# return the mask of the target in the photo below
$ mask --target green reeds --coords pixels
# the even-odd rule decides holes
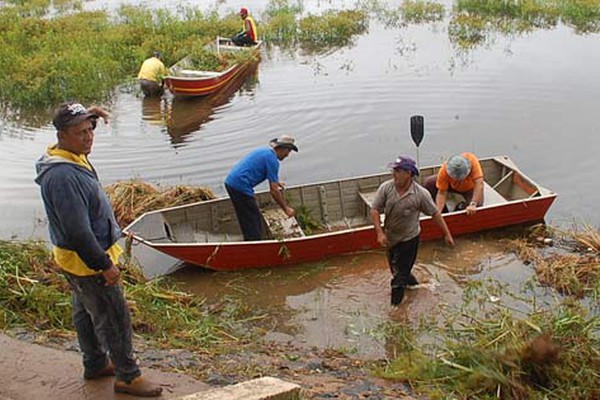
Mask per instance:
[[[597,398],[600,393],[598,387],[600,380],[600,316],[589,315],[582,306],[572,302],[542,307],[533,298],[520,305],[518,310],[495,300],[490,300],[489,292],[496,290],[498,286],[482,283],[472,286],[470,295],[464,297],[464,303],[456,307],[446,307],[441,318],[444,322],[440,324],[432,323],[427,330],[427,341],[418,345],[411,341],[409,346],[403,341],[397,356],[385,367],[376,372],[385,378],[406,381],[418,393],[432,399],[458,398],[463,399],[584,399]]]
[[[233,342],[237,345],[248,342],[254,331],[246,322],[251,318],[261,319],[252,315],[251,310],[244,309],[234,302],[225,300],[218,306],[207,306],[204,299],[180,291],[164,277],[146,282],[138,268],[129,262],[121,266],[123,283],[132,315],[132,322],[135,332],[159,347],[182,348],[203,351],[216,351],[222,346],[228,347]],[[18,327],[38,331],[73,331],[70,300],[71,291],[64,277],[54,267],[50,253],[43,242],[22,242],[0,241],[0,330]]]
[[[199,49],[219,36],[230,37],[240,30],[241,23],[238,16],[232,13],[221,17],[215,12],[204,13],[192,7],[180,7],[177,11],[155,10],[134,6],[123,6],[114,13],[103,11],[74,11],[70,2],[61,3],[61,7],[50,8],[49,2],[43,1],[38,4],[23,3],[13,7],[0,7],[0,69],[4,72],[0,76],[0,106],[7,116],[15,118],[23,110],[44,108],[48,111],[62,101],[76,99],[86,103],[105,103],[110,101],[116,87],[134,79],[142,62],[155,51],[161,51],[166,65],[171,65],[195,51],[200,54],[198,68],[207,70],[225,67],[222,59],[201,53]],[[323,16],[309,16],[304,23],[296,21],[292,6],[282,5],[269,7],[268,17],[273,23],[257,21],[261,38],[289,43],[302,43],[312,48],[348,45],[351,37],[364,32],[365,20],[361,13],[350,11],[330,12]],[[240,61],[236,59],[224,64]]]

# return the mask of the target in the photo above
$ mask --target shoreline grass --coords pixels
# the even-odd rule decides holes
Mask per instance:
[[[230,299],[225,299],[218,305],[206,305],[205,299],[182,292],[167,278],[160,278],[149,281],[144,280],[140,271],[129,261],[122,265],[122,281],[130,308],[135,332],[158,348],[182,348],[202,352],[228,351],[233,342],[237,347],[249,344],[256,333],[247,321],[258,321],[264,318]],[[65,279],[56,268],[51,259],[51,254],[43,242],[30,241],[26,242],[0,241],[0,329],[23,328],[36,332],[47,331],[58,332],[73,331],[71,312],[70,289]]]

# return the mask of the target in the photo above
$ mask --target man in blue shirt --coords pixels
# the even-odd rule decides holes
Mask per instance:
[[[249,241],[262,239],[263,226],[261,213],[254,195],[254,187],[266,180],[269,180],[269,189],[272,196],[288,217],[292,217],[296,214],[294,209],[288,205],[281,191],[284,188],[278,177],[279,163],[287,157],[291,151],[298,151],[294,137],[287,135],[270,140],[269,147],[255,149],[238,162],[231,170],[225,180],[225,187],[234,206],[235,212],[245,240]]]

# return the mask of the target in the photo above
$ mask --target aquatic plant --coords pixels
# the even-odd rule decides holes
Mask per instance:
[[[495,282],[471,282],[466,289],[462,304],[444,307],[439,323],[432,322],[426,330],[422,329],[403,335],[397,356],[382,368],[377,369],[377,374],[390,379],[406,381],[417,393],[431,399],[458,398],[544,399],[549,398],[589,399],[597,397],[600,365],[600,316],[590,315],[582,305],[569,301],[555,305],[539,304],[535,298],[508,292]],[[512,298],[518,305],[505,305],[502,296]],[[426,336],[419,343],[418,336]],[[495,292],[499,297],[490,295]]]
[[[195,186],[177,185],[173,187],[168,187],[158,188],[150,184],[137,179],[133,179],[126,181],[120,181],[106,187],[105,190],[110,200],[118,222],[121,227],[125,227],[135,219],[148,211],[206,200],[214,199],[215,195],[210,188]]]
[[[507,244],[507,249],[514,252],[519,258],[525,262],[533,264],[540,283],[554,288],[563,294],[581,297],[590,294],[597,298],[600,293],[600,234],[597,230],[585,224],[582,229],[576,229],[565,231],[555,229],[547,230],[533,229],[528,237],[511,241]],[[554,247],[547,247],[546,242],[554,244]]]
[[[123,284],[132,314],[132,322],[136,333],[160,346],[183,347],[189,350],[215,350],[222,344],[246,341],[253,333],[246,321],[252,317],[252,311],[244,308],[235,302],[224,300],[219,307],[207,306],[203,298],[182,292],[167,278],[162,278],[146,281],[138,268],[130,260],[121,266]],[[0,241],[0,328],[5,330],[17,327],[39,331],[72,331],[70,292],[66,280],[53,264],[50,253],[43,242],[26,242]]]
[[[62,101],[76,99],[88,103],[107,103],[116,87],[133,79],[144,59],[155,51],[161,51],[166,65],[171,65],[194,52],[200,53],[198,49],[218,36],[230,37],[240,29],[240,17],[233,13],[220,17],[215,11],[204,13],[193,7],[180,7],[175,11],[159,9],[155,10],[137,6],[122,6],[114,13],[103,11],[77,11],[75,3],[65,1],[60,3],[41,0],[39,3],[15,6],[0,7],[0,27],[3,33],[0,39],[0,67],[4,73],[0,77],[0,107],[11,115],[17,115],[20,109],[50,109]],[[300,35],[307,46],[343,46],[349,43],[351,37],[364,31],[365,18],[347,11],[331,12],[321,17],[310,15],[300,32],[294,14],[299,8],[282,3],[267,9],[268,21],[259,25],[265,39],[296,44]],[[223,68],[223,60],[203,54],[196,63],[200,69]],[[316,29],[327,29],[324,34],[316,33]]]

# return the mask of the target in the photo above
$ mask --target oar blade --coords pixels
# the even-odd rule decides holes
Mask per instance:
[[[420,115],[415,115],[410,117],[411,132],[411,136],[414,143],[418,148],[424,137],[424,117]]]

